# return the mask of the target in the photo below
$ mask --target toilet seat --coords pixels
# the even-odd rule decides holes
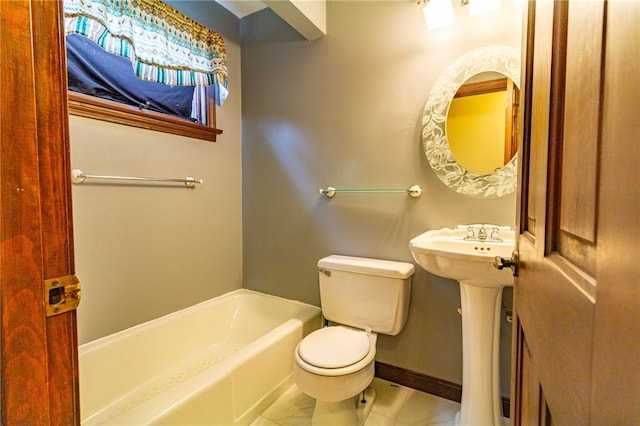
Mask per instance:
[[[339,368],[351,365],[363,359],[370,352],[370,342],[368,336],[363,332],[350,329],[343,327],[334,326],[320,329],[308,335],[301,343],[298,350],[301,358],[307,363],[317,367],[326,368]]]
[[[325,376],[338,376],[356,372],[372,362],[375,357],[375,344],[372,343],[371,336],[364,331],[340,326],[331,326],[314,331],[303,339],[298,345],[295,353],[296,363],[305,370],[312,373]]]

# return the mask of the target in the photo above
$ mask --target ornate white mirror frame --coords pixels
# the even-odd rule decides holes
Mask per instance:
[[[476,74],[491,71],[504,74],[520,88],[520,49],[504,46],[489,46],[469,52],[453,62],[443,75],[436,82],[425,104],[422,126],[422,140],[425,154],[431,167],[443,183],[456,192],[478,198],[494,198],[503,196],[515,191],[517,180],[517,154],[503,167],[491,174],[481,175],[468,171],[457,162],[449,146],[446,131],[446,119],[450,105],[456,93],[465,81]]]

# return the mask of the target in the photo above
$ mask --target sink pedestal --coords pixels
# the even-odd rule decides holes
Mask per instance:
[[[499,375],[499,353],[500,327],[503,286],[483,286],[483,283],[470,280],[460,281],[463,340],[463,372],[461,408],[456,417],[456,425],[463,426],[502,426],[503,422]]]

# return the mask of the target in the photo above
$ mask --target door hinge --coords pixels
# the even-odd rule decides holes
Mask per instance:
[[[44,280],[44,292],[46,311],[46,316],[49,317],[77,309],[80,302],[81,285],[78,279],[75,275],[66,276]]]

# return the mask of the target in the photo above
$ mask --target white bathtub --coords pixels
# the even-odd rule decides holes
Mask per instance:
[[[241,289],[97,340],[81,345],[79,349],[80,391],[82,424],[141,425],[248,425],[293,384],[293,353],[298,342],[307,334],[321,326],[321,311],[317,307],[248,290]]]

